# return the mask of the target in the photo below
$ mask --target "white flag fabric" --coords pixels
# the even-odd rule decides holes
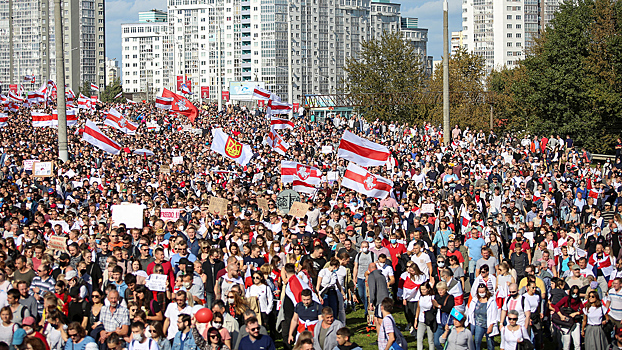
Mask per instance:
[[[0,127],[4,127],[8,125],[8,114],[6,113],[0,113]]]
[[[258,87],[255,87],[253,93],[253,98],[255,98],[259,100],[269,100],[271,96],[271,92],[269,90]]]
[[[289,144],[285,142],[272,126],[271,128],[268,137],[266,138],[266,142],[273,150],[279,154],[284,155],[287,151],[289,147]]]
[[[271,127],[278,130],[283,129],[294,129],[294,122],[288,119],[284,118],[280,118],[272,116],[271,119]]]
[[[372,174],[363,168],[351,162],[350,161],[347,168],[340,186],[349,188],[367,196],[382,199],[386,198],[391,192],[393,185],[392,181],[381,176]]]
[[[31,112],[32,122],[33,127],[58,127],[58,113],[55,109],[52,114],[47,113],[38,111]],[[66,116],[67,126],[71,126],[76,125],[78,120],[76,110],[72,109],[66,109]]]
[[[321,181],[322,172],[317,168],[306,165],[293,161],[287,161],[281,160],[281,179],[282,183],[292,183],[294,191],[311,194],[315,193],[316,189],[315,186],[319,185]]]
[[[384,166],[390,154],[389,149],[386,147],[368,140],[360,137],[346,130],[341,139],[337,155],[338,157],[346,159],[359,165],[364,167],[377,166]]]
[[[212,129],[213,141],[210,149],[226,157],[234,160],[242,166],[246,165],[252,158],[253,154],[251,146],[239,142],[233,139],[220,128]]]
[[[121,147],[118,143],[111,139],[103,133],[101,131],[92,121],[88,120],[85,125],[82,139],[87,142],[98,148],[115,155],[121,151]]]
[[[155,105],[157,109],[158,108],[166,110],[171,110],[174,99],[173,97],[156,97]]]
[[[115,109],[111,108],[109,112],[106,114],[106,118],[104,124],[108,125],[125,133],[131,135],[135,135],[139,125],[134,124],[130,122],[119,112]]]
[[[91,89],[94,90],[99,91],[99,89],[98,85],[97,85],[93,83],[91,83]]]
[[[273,115],[285,114],[289,114],[293,109],[293,105],[283,102],[273,100],[269,100],[268,102],[267,111],[267,116],[270,117]]]

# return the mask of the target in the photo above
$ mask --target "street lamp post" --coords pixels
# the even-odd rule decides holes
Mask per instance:
[[[450,121],[449,98],[449,45],[448,38],[449,34],[448,29],[448,1],[444,0],[443,5],[443,137],[444,145],[448,146],[450,142]]]

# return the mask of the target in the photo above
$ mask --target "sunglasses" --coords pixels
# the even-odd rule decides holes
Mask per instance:
[[[217,340],[218,336],[217,334],[216,334],[210,334],[210,338],[216,338]]]
[[[254,332],[259,330],[259,327],[257,327],[249,329],[251,332]]]
[[[516,321],[519,319],[517,318],[508,318],[509,321]]]

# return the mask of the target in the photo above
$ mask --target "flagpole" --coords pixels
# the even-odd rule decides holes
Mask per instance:
[[[65,73],[63,36],[63,32],[61,8],[61,0],[54,0],[55,39],[56,55],[56,69],[57,91],[58,130],[58,138],[59,158],[65,163],[68,159],[67,132],[66,110],[65,91]]]

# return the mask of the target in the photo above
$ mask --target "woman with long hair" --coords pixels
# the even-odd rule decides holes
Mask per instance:
[[[499,317],[499,309],[495,299],[486,285],[482,283],[478,285],[476,297],[472,299],[468,307],[467,314],[467,321],[471,326],[471,330],[474,335],[475,350],[480,350],[484,335],[486,335],[487,341],[487,349],[494,349],[494,336],[499,333],[496,327]]]
[[[162,309],[158,301],[153,298],[153,292],[143,285],[137,285],[134,294],[134,298],[139,309],[143,310],[147,315],[147,321],[163,321],[164,319]]]
[[[314,267],[312,259],[306,259],[301,266],[300,272],[298,273],[298,277],[302,279],[303,282],[308,284],[313,291],[315,291],[315,287],[317,283],[318,274]]]
[[[244,324],[244,313],[249,307],[245,299],[238,293],[231,289],[227,294],[227,298],[225,302],[225,307],[228,313],[238,321],[238,324]]]
[[[588,293],[587,302],[582,310],[584,314],[582,324],[582,330],[581,334],[584,339],[585,349],[594,350],[604,350],[608,348],[608,341],[602,327],[609,320],[609,316],[607,313],[607,309],[600,300],[597,291],[593,290]]]
[[[204,330],[202,336],[203,334],[204,339],[208,340],[208,329],[214,328],[218,330],[221,336],[222,341],[231,349],[231,342],[232,338],[230,333],[224,326],[224,316],[219,312],[214,312],[212,320],[207,326]]]
[[[404,305],[406,321],[409,326],[409,331],[412,333],[415,328],[415,321],[418,301],[420,297],[419,288],[428,278],[425,274],[421,272],[417,264],[412,261],[408,261],[406,271],[401,275],[399,284],[402,285],[401,292],[398,288],[398,298],[400,295]]]
[[[560,332],[557,332],[558,338],[561,342],[563,350],[570,350],[571,342],[574,343],[574,350],[580,350],[581,346],[581,328],[578,323],[582,323],[583,313],[582,307],[583,301],[580,295],[580,291],[579,286],[575,285],[570,288],[570,295],[565,295],[555,303],[551,300],[552,306],[555,312],[552,316],[552,321]],[[564,281],[560,279],[559,287],[563,292]]]
[[[15,330],[20,328],[18,324],[12,322],[13,317],[13,313],[10,306],[4,306],[0,311],[0,318],[2,321],[0,324],[0,342],[4,342],[7,344],[12,344],[13,336]]]
[[[271,262],[274,257],[277,256],[281,259],[279,265],[277,266],[280,270],[284,265],[285,257],[285,253],[283,250],[279,241],[273,241],[270,246],[268,253],[269,261]]]
[[[207,331],[207,339],[203,338],[203,337],[198,331],[196,327],[196,319],[192,316],[192,322],[193,324],[191,328],[193,337],[195,340],[197,348],[201,350],[230,350],[230,347],[225,344],[223,340],[222,336],[218,329],[214,327],[210,327]]]
[[[100,322],[100,315],[102,308],[104,305],[104,293],[100,290],[93,290],[91,297],[92,300],[91,311],[89,314],[88,328],[89,326],[92,331]]]
[[[262,320],[265,320],[264,323],[271,318],[270,317],[273,310],[273,301],[274,299],[272,289],[268,285],[261,271],[255,271],[252,275],[253,284],[246,289],[246,298],[257,297],[257,302],[258,300]]]
[[[439,253],[441,247],[447,247],[450,236],[453,232],[448,226],[445,218],[439,219],[439,227],[435,234],[432,244],[436,249],[436,253]]]
[[[340,266],[338,258],[332,257],[327,267],[323,268],[318,274],[316,286],[318,293],[324,306],[329,306],[333,311],[333,315],[337,320],[339,309],[339,292],[344,295],[343,289],[339,282],[339,279],[336,272]]]
[[[160,350],[171,350],[171,344],[164,333],[163,326],[162,322],[158,321],[155,321],[148,325],[149,337],[156,341]]]
[[[503,251],[503,247],[500,240],[499,234],[498,234],[496,229],[492,229],[490,232],[489,237],[489,241],[486,245],[491,251],[492,255],[496,258],[497,262],[502,261],[503,261],[504,255]]]
[[[417,331],[417,350],[423,350],[423,340],[427,332],[429,350],[434,350],[433,334],[436,330],[436,328],[428,322],[428,317],[426,316],[426,312],[434,312],[434,318],[433,323],[436,324],[436,315],[433,303],[434,293],[429,283],[426,282],[420,286],[419,290],[421,295],[417,304],[417,308],[415,314],[414,327]]]

